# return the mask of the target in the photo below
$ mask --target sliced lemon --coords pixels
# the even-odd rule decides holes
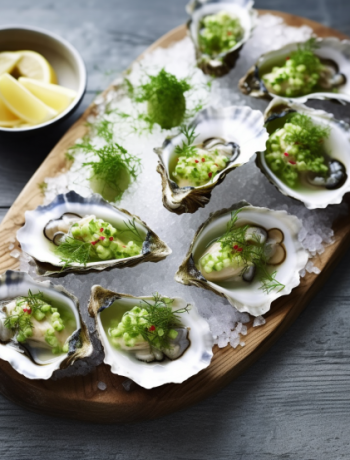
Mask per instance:
[[[44,83],[40,81],[24,77],[20,77],[18,81],[34,95],[48,106],[60,113],[66,109],[76,97],[76,92],[70,89],[57,85]]]
[[[57,78],[55,73],[53,69],[47,60],[40,54],[36,52],[28,50],[23,50],[16,53],[20,54],[20,58],[16,65],[15,70],[21,76],[30,78],[41,81],[45,83],[57,83]]]
[[[19,124],[21,121],[16,115],[11,112],[2,100],[1,98],[0,100],[0,126],[3,127],[13,127]]]
[[[33,124],[39,124],[53,118],[57,115],[58,112],[49,107],[31,93],[14,78],[8,74],[4,74],[0,76],[0,97],[9,110],[26,122]]]
[[[16,52],[1,52],[0,55],[0,75],[4,73],[11,73],[19,59],[20,59],[20,55]]]

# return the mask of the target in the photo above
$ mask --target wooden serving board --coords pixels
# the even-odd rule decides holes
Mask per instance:
[[[182,384],[169,384],[150,390],[139,387],[127,393],[122,385],[126,378],[111,374],[109,366],[102,364],[87,376],[70,378],[56,381],[35,381],[27,379],[13,370],[7,362],[0,361],[0,392],[10,400],[30,410],[51,415],[103,423],[129,422],[155,418],[184,408],[197,402],[222,388],[239,375],[259,358],[283,333],[299,315],[326,280],[350,244],[350,220],[346,218],[336,222],[334,227],[336,240],[317,260],[317,264],[322,270],[318,276],[308,274],[297,288],[288,296],[278,299],[271,310],[266,316],[267,322],[263,327],[254,328],[249,324],[246,346],[235,349],[228,347],[221,349],[214,347],[214,355],[211,366]],[[37,207],[43,200],[37,185],[47,177],[57,175],[66,167],[65,152],[79,138],[86,132],[85,121],[94,109],[93,103],[83,115],[70,129],[51,152],[23,190],[5,217],[0,227],[0,272],[19,268],[18,260],[10,256],[8,247],[16,232],[24,223],[24,211]],[[343,39],[348,37],[340,33],[315,22],[299,17],[283,13],[263,10],[259,14],[271,13],[283,18],[287,24],[294,26],[309,25],[320,37],[333,36]],[[186,27],[182,25],[168,33],[151,46],[146,53],[158,47],[166,47],[184,37],[186,33]],[[97,386],[100,381],[105,382],[108,387],[102,392]]]

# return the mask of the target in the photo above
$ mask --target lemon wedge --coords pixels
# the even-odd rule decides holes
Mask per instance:
[[[0,55],[0,75],[4,73],[11,73],[19,59],[20,59],[20,55],[16,52],[1,52]]]
[[[48,106],[55,110],[59,113],[65,110],[69,106],[76,96],[76,92],[72,90],[58,85],[52,84],[44,83],[40,81],[24,77],[20,77],[18,81],[26,88],[35,96]]]
[[[57,78],[55,73],[53,69],[47,60],[40,54],[36,52],[28,50],[24,50],[16,52],[20,55],[20,57],[16,65],[15,70],[21,76],[30,78],[41,81],[45,83],[57,83]]]
[[[16,115],[11,112],[2,100],[1,98],[0,100],[0,126],[3,127],[13,127],[19,124],[21,121]]]
[[[26,122],[33,124],[39,124],[53,118],[57,115],[58,112],[49,107],[37,98],[14,78],[8,74],[4,74],[0,76],[0,97],[9,110]]]

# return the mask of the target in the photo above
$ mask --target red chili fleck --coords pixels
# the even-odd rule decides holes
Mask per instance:
[[[238,248],[237,251],[240,252],[244,249],[242,248]]]
[[[106,237],[100,236],[99,239],[103,241],[105,238]]]
[[[156,328],[154,325],[152,325],[149,327],[149,331],[153,332]]]
[[[104,229],[102,228],[100,228],[100,232],[103,232]]]
[[[27,307],[24,307],[23,310],[23,312],[27,312],[28,311]]]
[[[199,163],[199,161],[197,160],[195,160],[195,163]]]
[[[297,164],[296,163],[295,161],[289,160],[289,163],[293,165]]]
[[[125,244],[124,246],[123,244],[123,248],[126,248]]]
[[[32,313],[32,311],[29,307],[29,309],[27,309],[27,313],[30,314]]]
[[[229,31],[228,30],[227,35],[231,36],[229,35],[232,35],[232,33],[233,32]]]
[[[289,154],[290,153],[285,152],[284,155],[285,156],[287,156],[288,158]]]
[[[236,251],[238,249],[238,245],[236,245],[233,247]]]
[[[218,164],[214,163],[216,164],[214,165],[218,167]]]
[[[94,241],[90,243],[93,245],[97,245],[95,244],[99,241]]]
[[[212,176],[212,172],[209,172],[208,175],[210,179]]]
[[[205,162],[205,158],[202,158],[201,161],[204,162]]]
[[[290,57],[286,57],[287,62],[289,59],[290,61]]]
[[[113,237],[109,237],[109,241],[113,241],[115,239]]]

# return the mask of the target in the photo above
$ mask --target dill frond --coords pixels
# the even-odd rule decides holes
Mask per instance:
[[[195,134],[195,128],[193,127],[191,128],[185,126],[181,127],[180,132],[185,136],[186,140],[182,142],[182,145],[177,145],[175,149],[175,153],[178,155],[182,155],[188,157],[192,156],[197,153],[197,149],[193,144],[195,140],[198,135]]]
[[[246,241],[245,234],[250,225],[237,226],[238,217],[242,208],[231,213],[231,217],[224,235],[220,237],[217,241],[220,242],[223,248],[227,247],[231,248],[235,243],[241,248],[240,252],[232,252],[232,257],[242,259],[244,267],[241,274],[242,276],[247,268],[248,264],[254,264],[256,268],[260,281],[262,284],[260,288],[265,292],[268,293],[275,289],[282,290],[285,286],[276,280],[276,276],[277,272],[270,273],[268,269],[268,260],[266,254],[267,242],[261,242],[259,237],[257,235],[253,245]]]
[[[92,247],[91,243],[89,243],[69,237],[67,237],[64,242],[58,246],[55,250],[55,254],[60,257],[60,262],[64,264],[62,269],[66,268],[74,263],[80,264],[86,266],[90,258]]]

